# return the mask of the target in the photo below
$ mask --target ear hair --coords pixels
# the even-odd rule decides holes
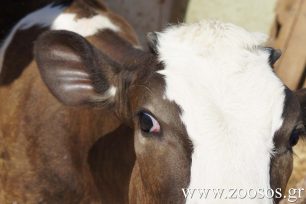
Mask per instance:
[[[147,35],[147,39],[150,51],[154,54],[157,54],[158,52],[157,48],[158,44],[158,34],[155,32],[149,32]]]
[[[265,47],[265,48],[269,53],[269,62],[272,67],[280,57],[282,53],[280,49],[276,49],[271,47]]]

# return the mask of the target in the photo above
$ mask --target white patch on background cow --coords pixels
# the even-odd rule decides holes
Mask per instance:
[[[79,34],[84,37],[93,35],[99,31],[99,30],[108,29],[112,30],[116,32],[120,30],[119,27],[112,23],[108,17],[101,15],[96,15],[92,17],[88,18],[77,18],[77,15],[73,13],[63,13],[65,7],[61,6],[62,5],[56,6],[50,4],[43,8],[31,13],[18,22],[14,27],[8,36],[5,40],[0,49],[0,74],[2,68],[6,51],[12,40],[18,30],[24,30],[29,28],[33,26],[46,27],[51,27],[50,30],[66,30],[74,32]]]
[[[112,23],[110,19],[108,17],[100,15],[97,15],[90,18],[76,18],[76,14],[68,13],[63,13],[56,18],[51,27],[51,29],[56,30],[66,30],[70,31],[75,32],[85,37],[93,35],[99,31],[99,30],[108,29],[112,30],[116,32],[119,31],[119,27]]]
[[[33,26],[46,27],[48,27],[59,14],[63,12],[64,8],[63,6],[59,5],[60,6],[55,6],[51,4],[29,14],[19,21],[13,28],[5,39],[5,40],[2,44],[0,50],[0,73],[2,68],[6,51],[12,40],[18,30],[24,30],[29,28]]]
[[[215,21],[203,21],[190,25],[173,26],[158,35],[158,51],[160,60],[165,64],[165,69],[159,72],[165,76],[166,84],[166,90],[165,97],[176,102],[182,109],[182,121],[185,125],[189,136],[193,143],[194,149],[192,160],[190,188],[218,188],[230,189],[234,188],[251,189],[270,189],[270,160],[274,149],[273,137],[276,130],[280,128],[283,122],[282,115],[285,96],[283,84],[274,74],[268,62],[269,55],[261,46],[266,37],[257,33],[250,33],[241,28],[234,25]],[[228,199],[221,202],[228,204],[273,204],[272,199]],[[219,199],[201,199],[195,197],[191,199],[187,199],[187,203],[207,203],[211,204],[220,203]]]

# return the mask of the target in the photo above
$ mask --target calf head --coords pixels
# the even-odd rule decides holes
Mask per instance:
[[[50,90],[63,104],[76,106],[81,105],[106,107],[112,109],[125,124],[133,127],[136,159],[130,182],[130,200],[134,203],[193,203],[200,199],[198,195],[191,199],[185,200],[182,188],[190,188],[259,189],[280,188],[284,190],[292,169],[292,147],[297,143],[299,136],[304,130],[303,116],[298,98],[295,93],[286,88],[273,72],[271,65],[279,56],[274,49],[262,47],[263,36],[248,32],[231,24],[205,21],[194,25],[182,25],[170,28],[161,33],[150,35],[151,52],[145,52],[134,48],[126,43],[115,43],[122,57],[120,62],[110,58],[79,35],[65,31],[53,31],[43,34],[36,43],[35,56],[43,79]],[[246,198],[242,200],[222,200],[222,203],[273,203],[272,199],[264,198],[259,200]],[[218,199],[206,200],[202,203],[221,203]]]

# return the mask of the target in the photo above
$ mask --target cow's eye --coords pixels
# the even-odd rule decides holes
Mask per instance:
[[[140,112],[139,115],[139,122],[141,130],[146,133],[159,133],[160,131],[160,126],[156,119],[148,113],[144,112]]]
[[[298,124],[292,132],[289,140],[289,143],[291,147],[292,147],[296,145],[298,143],[300,136],[301,135],[305,134],[305,128],[303,124],[299,124],[299,126]]]
[[[291,134],[289,142],[291,147],[295,146],[298,142],[299,140],[300,134],[299,130],[295,129],[294,129]]]

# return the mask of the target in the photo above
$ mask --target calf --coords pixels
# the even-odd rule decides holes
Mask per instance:
[[[246,191],[260,189],[264,191],[281,189],[282,194],[292,170],[292,149],[304,131],[303,114],[299,98],[303,98],[305,91],[292,92],[276,77],[271,67],[279,56],[279,51],[264,47],[265,36],[247,31],[231,24],[212,21],[203,21],[195,24],[173,26],[160,33],[150,33],[149,38],[151,53],[136,48],[137,41],[128,25],[95,1],[84,2],[80,0],[68,5],[53,5],[37,12],[48,18],[48,23],[41,17],[39,22],[24,25],[20,23],[3,45],[3,63],[0,94],[3,99],[0,103],[1,172],[0,201],[7,203],[17,202],[22,203],[144,203],[273,203],[273,198],[267,196],[239,199],[214,198],[210,195],[206,198],[195,195],[186,199],[182,188],[242,189]],[[26,43],[31,42],[45,29],[53,30],[40,35],[35,44],[34,61],[30,53],[26,61],[12,54],[21,52],[17,42],[18,32],[27,32],[18,38]],[[48,12],[56,7],[56,12]]]

